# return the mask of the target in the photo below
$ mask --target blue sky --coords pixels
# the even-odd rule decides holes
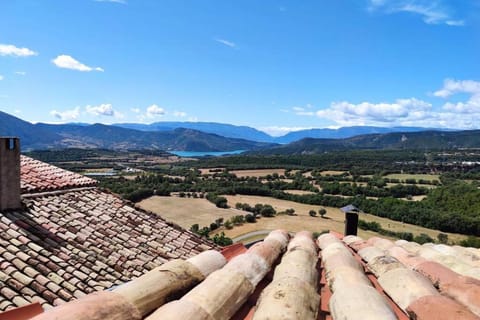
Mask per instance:
[[[333,1],[221,0],[170,0],[5,0],[0,2],[0,110],[33,122],[81,122],[96,123],[179,121],[210,121],[252,126],[276,135],[302,128],[350,126],[354,125],[447,127],[454,128],[480,128],[480,2],[475,0],[337,0]]]

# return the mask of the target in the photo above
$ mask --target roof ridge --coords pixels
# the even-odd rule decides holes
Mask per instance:
[[[98,189],[100,188],[93,186],[91,187],[82,187],[65,189],[61,189],[48,191],[42,192],[32,193],[22,194],[21,197],[24,198],[31,198],[49,196],[64,194],[69,192],[80,191]]]

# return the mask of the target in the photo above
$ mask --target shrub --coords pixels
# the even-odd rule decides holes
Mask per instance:
[[[275,216],[276,212],[274,208],[270,205],[264,205],[260,212],[261,215],[265,217],[271,217]]]
[[[318,212],[321,217],[324,218],[324,216],[325,216],[327,212],[325,208],[320,208]]]
[[[358,227],[361,229],[366,230],[370,230],[375,232],[379,232],[382,229],[380,224],[379,223],[374,221],[370,222],[366,222],[366,221],[360,219],[358,222]]]
[[[311,210],[310,209],[309,214],[311,217],[315,217],[317,214],[318,213],[314,210]]]
[[[472,236],[470,236],[466,239],[461,241],[460,244],[461,246],[468,247],[480,248],[480,238]]]
[[[210,230],[212,230],[212,231],[217,229],[219,227],[217,223],[214,222],[210,224]]]
[[[232,222],[228,221],[227,220],[224,224],[225,228],[229,230],[233,228],[233,226]]]
[[[424,233],[421,233],[421,234],[414,237],[413,241],[416,242],[420,244],[428,243],[429,242],[433,242],[433,239],[431,237]]]
[[[220,235],[216,234],[213,238],[213,242],[221,246],[225,246],[233,244],[233,242],[231,238],[225,236],[224,232],[221,232]]]
[[[210,229],[209,227],[205,227],[201,228],[198,232],[198,233],[200,236],[204,236],[208,239],[209,238],[209,234],[211,230]]]
[[[230,222],[234,224],[235,225],[243,224],[245,222],[244,217],[243,215],[235,215],[237,216],[233,216],[230,220]]]
[[[446,244],[448,241],[448,234],[443,233],[439,233],[437,236],[438,241],[441,243]]]
[[[256,221],[256,217],[252,214],[246,214],[245,217],[245,221],[249,223],[255,223]]]

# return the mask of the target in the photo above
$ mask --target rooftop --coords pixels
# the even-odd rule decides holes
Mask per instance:
[[[50,310],[37,316],[34,320],[53,319],[101,319],[141,319],[154,320],[163,319],[318,319],[480,319],[480,281],[477,273],[480,251],[476,249],[432,244],[420,245],[400,240],[396,242],[376,237],[365,240],[355,236],[346,236],[332,233],[321,235],[316,241],[309,232],[299,232],[292,238],[286,231],[278,230],[272,232],[262,241],[248,249],[238,244],[223,250],[223,256],[216,251],[207,251],[187,260],[177,260],[171,261],[135,280],[107,292],[93,294]]]
[[[21,172],[21,187],[22,193],[31,193],[65,189],[88,186],[94,186],[97,182],[94,180],[76,173],[70,172],[26,156],[21,155],[21,164],[20,168]]]
[[[35,302],[39,302],[43,308],[49,308],[86,295],[95,291],[108,289],[129,281],[158,266],[172,259],[192,257],[205,250],[215,248],[215,245],[176,225],[168,222],[155,214],[142,210],[113,194],[102,191],[95,187],[95,180],[22,156],[21,163],[22,209],[0,212],[0,311],[8,310]]]
[[[0,320],[16,318],[21,311],[28,315],[25,320],[38,313],[34,320],[49,319],[148,319],[313,319],[480,319],[480,250],[432,243],[421,245],[401,240],[395,242],[376,237],[365,240],[358,237],[327,233],[314,240],[311,233],[303,231],[293,235],[281,230],[272,231],[264,240],[247,249],[240,243],[221,250],[211,243],[149,212],[140,209],[113,194],[99,190],[93,180],[22,156],[22,209],[0,212],[0,312]],[[40,306],[47,311],[40,314]]]

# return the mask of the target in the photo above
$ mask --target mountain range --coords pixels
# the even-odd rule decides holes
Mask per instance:
[[[22,150],[62,148],[101,148],[118,150],[135,149],[149,149],[199,151],[217,151],[254,150],[271,147],[275,144],[235,138],[228,138],[218,135],[190,129],[178,128],[168,131],[143,131],[124,128],[116,126],[99,124],[88,125],[82,124],[47,124],[41,123],[33,124],[3,112],[0,112],[0,136],[18,136],[21,140]]]
[[[422,150],[437,149],[479,148],[480,148],[480,130],[467,130],[463,131],[432,131],[410,132],[394,132],[390,133],[361,135],[342,139],[325,139],[305,138],[289,144],[276,146],[271,148],[255,151],[255,153],[267,155],[278,154],[288,155],[295,154],[316,154],[333,151],[368,149],[418,149]]]
[[[274,137],[264,132],[248,126],[237,126],[229,124],[209,122],[157,122],[150,124],[126,123],[113,124],[120,127],[144,131],[170,131],[179,128],[186,128],[219,135],[230,138],[239,138],[253,141],[275,143],[285,144],[300,140],[304,138],[330,138],[332,139],[345,138],[366,134],[398,132],[413,132],[431,130],[419,127],[392,127],[388,128],[384,127],[364,126],[360,126],[344,127],[336,129],[325,128],[317,129],[308,129],[291,132],[279,137]]]
[[[292,132],[282,137],[273,137],[254,128],[217,123],[199,122],[159,122],[148,125],[127,123],[111,125],[97,124],[50,124],[40,123],[34,124],[0,111],[0,136],[20,136],[23,150],[63,148],[100,148],[116,150],[149,149],[172,151],[224,151],[245,150],[265,154],[307,154],[350,149],[441,149],[464,148],[480,148],[480,130],[460,131],[444,131],[413,127],[400,127],[386,128],[366,126],[348,127],[336,129],[315,129]]]

